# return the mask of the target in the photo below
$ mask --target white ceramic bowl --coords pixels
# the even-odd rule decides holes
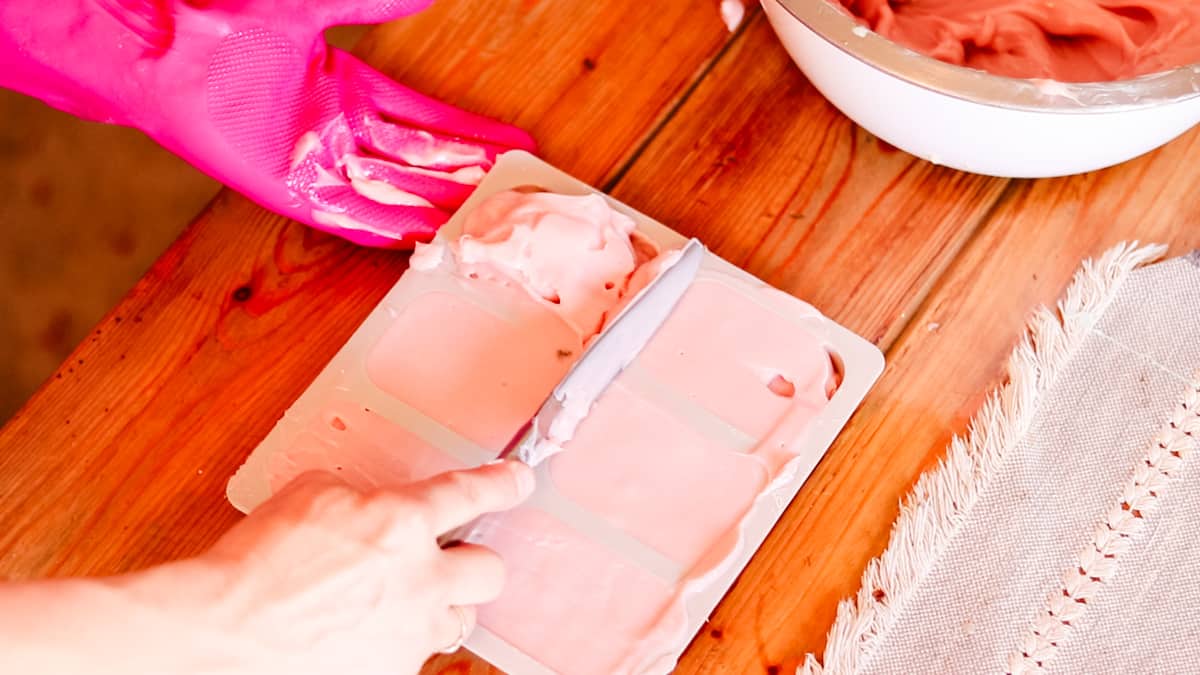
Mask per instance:
[[[1159,147],[1200,122],[1200,63],[1126,81],[1079,84],[1007,78],[948,64],[916,53],[871,32],[825,0],[761,0],[769,20],[791,56],[817,89],[845,114],[884,141],[932,162],[971,172],[1006,177],[1046,177],[1080,173],[1120,163]]]

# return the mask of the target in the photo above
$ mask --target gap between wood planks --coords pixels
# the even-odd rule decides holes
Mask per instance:
[[[713,70],[739,42],[747,38],[750,28],[762,15],[761,6],[755,3],[748,7],[745,16],[736,29],[715,54],[704,63],[676,98],[663,111],[642,137],[630,145],[628,153],[616,162],[616,168],[610,176],[599,184],[599,189],[608,194],[612,193],[658,137],[663,134]],[[1005,179],[1005,184],[980,216],[970,223],[964,225],[965,236],[961,237],[951,256],[928,275],[926,281],[914,295],[901,315],[902,319],[889,328],[878,341],[877,346],[889,357],[893,347],[901,342],[901,337],[908,332],[913,319],[920,311],[958,259],[960,253],[968,248],[992,217],[1011,196],[1014,185],[1013,179]],[[911,161],[915,163],[925,161],[912,155]],[[640,210],[639,204],[629,205]]]
[[[933,271],[917,293],[911,299],[900,320],[895,327],[889,328],[877,345],[889,360],[895,349],[906,340],[915,328],[915,319],[923,313],[931,298],[937,297],[937,292],[945,283],[962,258],[961,254],[972,246],[994,217],[1012,197],[1019,182],[1015,179],[1004,179],[1004,186],[982,214],[970,225],[967,234],[962,238],[952,256],[947,256],[946,261]],[[925,161],[915,157],[913,161]]]
[[[642,137],[630,145],[630,149],[625,156],[619,159],[611,176],[606,179],[598,186],[602,192],[611,193],[659,135],[672,121],[713,69],[727,54],[735,44],[744,38],[749,27],[762,11],[756,1],[747,11],[743,19],[736,29],[714,55],[704,62],[673,102],[668,104]],[[637,205],[629,205],[636,209]]]

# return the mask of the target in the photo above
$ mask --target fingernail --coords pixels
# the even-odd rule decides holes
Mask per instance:
[[[512,463],[516,478],[518,491],[519,496],[523,499],[532,494],[536,486],[536,480],[533,470],[522,462],[513,460]]]

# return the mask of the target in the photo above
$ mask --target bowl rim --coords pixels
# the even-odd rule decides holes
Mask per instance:
[[[1070,83],[1047,79],[1021,79],[996,75],[979,70],[946,63],[911,50],[872,31],[830,0],[762,0],[776,3],[801,24],[836,48],[868,66],[913,85],[950,97],[973,103],[1008,109],[1048,113],[1103,114],[1154,107],[1200,97],[1200,63],[1129,79],[1109,82]]]

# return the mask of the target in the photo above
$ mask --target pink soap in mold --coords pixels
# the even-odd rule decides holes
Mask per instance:
[[[390,421],[354,402],[341,398],[329,402],[321,412],[306,421],[287,451],[274,454],[268,463],[268,478],[272,492],[278,491],[288,482],[304,472],[317,470],[333,473],[357,488],[367,490],[381,487],[398,486],[427,478],[446,471],[463,468],[462,463],[424,441],[407,429]]]
[[[485,518],[483,542],[498,552],[506,562],[509,570],[503,594],[497,601],[479,608],[478,623],[554,671],[576,675],[601,675],[644,672],[664,656],[667,646],[685,637],[685,616],[673,608],[678,596],[674,585],[654,576],[613,551],[585,537],[555,517],[529,506],[499,516]]]
[[[731,558],[741,543],[740,524],[769,483],[783,471],[807,425],[826,405],[835,387],[834,366],[822,343],[801,325],[769,309],[785,297],[794,316],[798,302],[776,291],[717,274],[698,279],[636,362],[651,388],[686,400],[683,406],[666,405],[640,389],[631,371],[621,375],[595,405],[563,452],[551,459],[548,472],[555,492],[678,564],[681,577],[654,582],[668,588],[657,593],[628,578],[614,587],[603,582],[604,574],[624,575],[633,570],[650,580],[649,572],[563,523],[531,509],[488,519],[496,529],[477,540],[502,551],[515,580],[505,596],[481,612],[479,624],[548,667],[565,672],[639,672],[651,655],[669,653],[676,627],[687,623],[683,605],[689,588]],[[599,195],[582,196],[500,193],[471,212],[460,239],[419,253],[422,267],[449,254],[458,265],[457,271],[508,288],[518,286],[577,329],[585,342],[594,332],[595,319],[613,317],[625,301],[650,280],[667,257],[647,242],[633,239],[633,221],[613,211]],[[719,438],[707,438],[701,430],[725,424],[730,430]],[[710,418],[698,430],[692,415]]]
[[[578,356],[582,348],[579,336],[563,320],[527,296],[492,284],[491,295],[497,300],[495,309],[486,309],[467,298],[441,291],[422,294],[403,308],[390,328],[368,354],[366,369],[371,382],[383,391],[483,447],[499,452],[536,409]],[[467,279],[462,283],[483,286],[488,282]]]
[[[551,458],[549,472],[558,492],[677,562],[684,571],[714,566],[737,544],[736,526],[767,483],[767,470],[758,459],[708,439],[668,410],[628,389],[624,374],[612,385],[578,429],[567,450]]]
[[[762,442],[753,451],[763,459],[773,479],[792,456],[791,446],[802,438],[810,421],[823,410],[837,387],[834,361],[821,341],[797,322],[769,309],[769,303],[784,300],[794,306],[808,307],[775,289],[741,284],[736,289],[724,280],[700,279],[689,289],[671,317],[641,353],[638,363],[663,383],[680,392],[722,420]],[[820,316],[810,308],[813,318]]]

